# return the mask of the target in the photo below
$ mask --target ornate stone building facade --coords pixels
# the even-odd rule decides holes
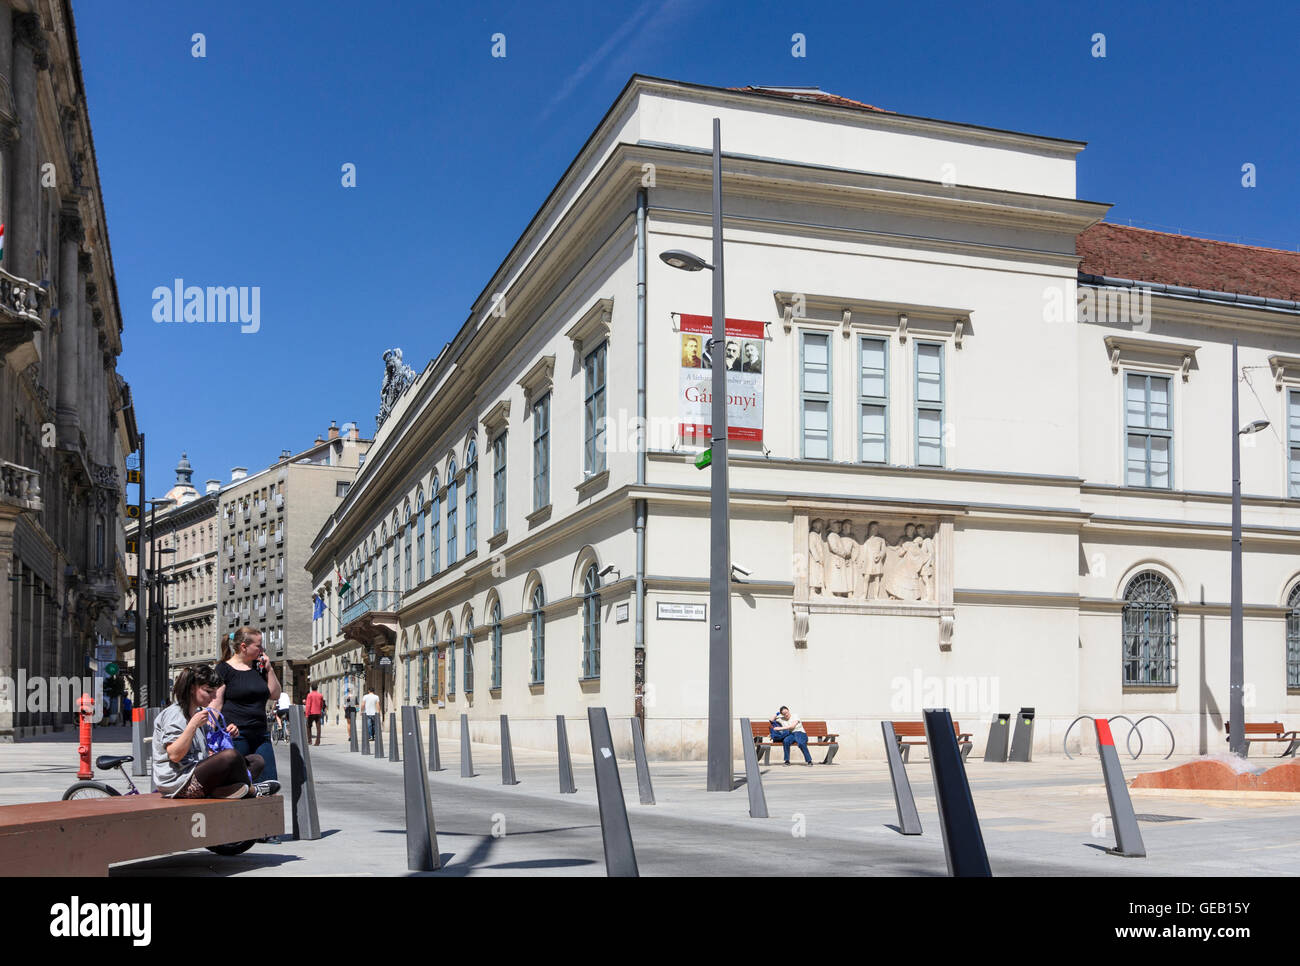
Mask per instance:
[[[63,0],[0,2],[0,220],[4,225],[3,259],[0,263],[0,568],[7,579],[0,581],[0,676],[85,676],[96,643],[112,641],[126,585],[123,536],[125,459],[138,445],[129,389],[116,370],[123,329],[70,3]],[[21,699],[0,714],[0,741],[22,737],[72,722],[70,711],[28,709]]]

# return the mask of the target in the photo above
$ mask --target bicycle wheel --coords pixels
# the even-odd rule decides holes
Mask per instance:
[[[256,844],[256,840],[245,841],[205,847],[210,851],[223,856],[234,856],[242,853],[246,851]]]
[[[114,787],[102,782],[91,780],[83,780],[75,783],[64,792],[62,800],[107,798],[114,797],[120,797],[121,793]]]

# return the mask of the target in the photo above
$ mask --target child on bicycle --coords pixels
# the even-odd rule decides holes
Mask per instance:
[[[154,781],[164,796],[179,798],[239,798],[274,794],[280,789],[277,781],[254,783],[266,764],[259,755],[242,756],[231,746],[215,752],[212,746],[223,742],[222,738],[238,736],[238,729],[233,725],[215,729],[224,719],[220,718],[220,703],[215,711],[211,708],[221,683],[209,666],[184,669],[178,674],[173,691],[174,702],[158,715],[153,738],[153,767]]]

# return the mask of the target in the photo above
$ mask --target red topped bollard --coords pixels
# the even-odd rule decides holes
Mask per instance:
[[[87,694],[83,694],[78,703],[78,710],[80,722],[78,751],[79,757],[79,763],[78,780],[93,779],[93,771],[91,767],[92,726],[95,708],[94,698]]]

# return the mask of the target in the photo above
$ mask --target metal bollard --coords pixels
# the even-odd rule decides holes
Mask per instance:
[[[435,871],[442,867],[425,768],[424,754],[420,742],[417,707],[402,706],[402,723],[404,791],[408,871]],[[434,716],[429,716],[431,728]]]
[[[360,753],[364,756],[370,754],[369,721],[370,716],[362,714],[358,714],[359,728],[361,735],[361,744]]]
[[[1146,857],[1146,852],[1129,793],[1108,721],[1103,719],[1095,719],[1095,726],[1111,817],[1116,836],[1116,846],[1106,850],[1111,854],[1127,857]]]
[[[567,727],[564,715],[557,715],[557,739],[559,782],[559,792],[563,794],[577,792],[573,774],[572,763],[567,735]]]
[[[898,739],[891,721],[882,721],[882,729],[898,817],[900,833],[906,835],[922,835],[922,828],[914,798],[903,760],[899,750]]]
[[[1008,744],[1011,713],[996,713],[990,726],[983,760],[987,762],[1006,762],[1008,758]]]
[[[148,762],[145,757],[145,719],[147,709],[136,707],[132,709],[132,755],[131,772],[132,776],[139,777],[148,774]]]
[[[503,785],[514,785],[519,784],[515,773],[508,719],[508,715],[502,714],[500,718],[501,740],[501,772]]]
[[[293,705],[290,709],[290,739],[292,819],[293,839],[298,840],[316,840],[321,838],[321,833],[309,749],[309,738],[303,705]]]
[[[986,877],[992,874],[950,712],[946,709],[924,709],[923,714],[933,780],[939,812],[940,829],[949,875],[959,877]]]
[[[753,739],[750,718],[740,718],[741,740],[746,768],[746,785],[749,801],[749,814],[751,818],[769,818],[757,757],[757,749]]]
[[[656,803],[649,771],[644,740],[639,718],[634,715],[630,719],[632,732],[634,756],[636,767],[640,805],[652,805]]]
[[[430,713],[428,720],[429,746],[430,746],[428,771],[435,772],[443,770],[440,759],[440,753],[437,730],[436,715]]]
[[[375,720],[374,756],[377,760],[385,757],[384,753],[382,719],[376,714]]]
[[[1009,761],[1029,762],[1032,760],[1032,751],[1035,709],[1022,707],[1018,713],[1012,739]]]
[[[635,877],[639,875],[616,758],[614,754],[607,709],[600,707],[593,707],[588,710],[589,725],[607,875],[611,877]]]
[[[349,752],[358,752],[358,747],[359,715],[354,712],[354,714],[346,718],[349,726]]]
[[[471,746],[467,714],[462,713],[460,717],[461,747],[461,778],[467,778],[477,777],[473,770]]]
[[[389,754],[388,759],[391,762],[397,762],[401,761],[398,749],[398,733],[397,716],[395,712],[390,712]]]

